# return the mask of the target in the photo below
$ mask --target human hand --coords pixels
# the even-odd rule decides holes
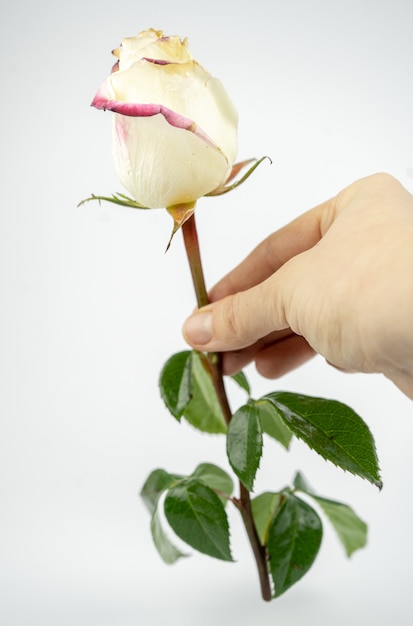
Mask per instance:
[[[274,378],[296,367],[316,353],[322,354],[334,367],[347,371],[383,373],[405,393],[413,399],[413,197],[396,179],[386,174],[376,174],[357,181],[326,202],[305,213],[263,241],[246,259],[219,282],[210,292],[211,303],[194,313],[184,324],[183,333],[188,343],[197,350],[223,352],[223,367],[226,374],[234,373],[253,360],[262,376]]]

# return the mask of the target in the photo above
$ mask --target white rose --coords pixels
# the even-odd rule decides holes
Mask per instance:
[[[121,182],[137,202],[149,208],[159,208],[191,203],[222,185],[230,174],[237,150],[237,113],[222,84],[193,59],[187,47],[187,39],[182,41],[178,36],[164,37],[162,32],[151,29],[140,33],[137,37],[126,38],[113,54],[118,58],[111,74],[99,89],[92,103],[97,109],[107,109],[114,112],[114,156],[117,173]]]

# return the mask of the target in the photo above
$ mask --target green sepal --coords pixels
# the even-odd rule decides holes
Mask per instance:
[[[110,196],[97,196],[93,194],[89,197],[79,202],[78,207],[83,205],[88,202],[93,201],[97,201],[99,202],[104,201],[116,204],[122,206],[139,209],[150,210],[150,208],[142,205],[131,198],[121,193],[117,193]]]
[[[229,192],[233,190],[245,182],[262,162],[268,159],[272,163],[270,157],[264,156],[257,160],[253,159],[249,159],[240,163],[234,164],[231,174],[225,183],[209,193],[205,194],[207,196],[215,196],[222,195]],[[239,172],[243,167],[252,162],[252,161],[256,161],[254,163],[241,178],[232,184],[228,184]]]
[[[264,492],[251,500],[251,505],[254,522],[261,545],[266,546],[268,539],[268,532],[272,521],[281,501],[281,493]]]
[[[235,473],[248,490],[252,490],[255,477],[260,461],[262,454],[262,432],[257,409],[254,404],[248,404],[239,408],[233,415],[228,427],[227,440],[227,453],[229,462]]]
[[[269,529],[267,546],[269,558],[269,567],[274,587],[274,597],[279,597],[306,574],[311,567],[318,553],[322,538],[322,526],[321,521],[316,511],[305,502],[292,494],[285,491],[282,495],[283,501],[272,521]]]
[[[164,504],[164,510],[167,521],[178,537],[195,549],[212,557],[227,561],[232,561],[228,520],[223,504],[216,493],[199,480],[192,478],[188,478],[169,490],[166,496]]]
[[[366,479],[378,487],[383,487],[379,472],[378,461],[373,436],[364,421],[349,407],[337,401],[286,392],[276,392],[265,395],[262,399],[270,401],[286,424],[297,437],[301,439],[324,458],[345,470]]]
[[[269,156],[264,156],[258,160],[254,159],[249,159],[239,163],[234,164],[230,175],[223,185],[208,193],[204,196],[215,196],[224,194],[236,188],[246,181],[254,171],[263,161],[267,159],[272,162]],[[77,206],[81,206],[90,201],[104,201],[127,207],[146,210],[150,210],[150,207],[146,207],[123,193],[116,193],[109,196],[100,196],[93,194],[89,197],[79,202]],[[234,179],[237,174],[247,165],[252,162],[254,163],[241,178],[230,185],[229,182]]]
[[[363,548],[367,545],[368,533],[368,526],[354,511],[351,507],[343,503],[322,497],[315,494],[304,478],[301,473],[298,472],[294,480],[294,485],[296,489],[301,491],[309,496],[317,503],[332,525],[339,539],[343,546],[347,556],[349,557],[356,551]]]

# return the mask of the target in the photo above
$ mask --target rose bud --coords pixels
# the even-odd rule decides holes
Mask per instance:
[[[118,60],[109,76],[100,87],[92,103],[95,108],[114,111],[113,150],[117,174],[122,184],[139,204],[149,208],[171,207],[190,204],[206,194],[222,186],[230,175],[237,150],[237,113],[222,84],[193,59],[187,47],[187,40],[182,40],[177,36],[165,37],[162,32],[151,29],[141,32],[138,36],[124,39],[120,47],[113,53]]]

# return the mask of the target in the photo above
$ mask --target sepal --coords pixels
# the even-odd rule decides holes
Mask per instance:
[[[79,202],[78,207],[82,206],[88,202],[97,200],[100,204],[103,200],[109,202],[122,206],[139,209],[150,210],[149,208],[142,205],[126,195],[121,193],[117,193],[110,196],[98,196],[94,194],[87,198]]]
[[[192,202],[188,203],[179,204],[166,208],[167,211],[171,216],[173,220],[173,227],[171,235],[166,248],[166,252],[169,248],[173,238],[176,233],[190,217],[194,214],[196,202]]]
[[[214,190],[206,194],[207,197],[223,195],[224,194],[235,189],[247,180],[255,170],[264,160],[268,159],[272,163],[271,159],[267,156],[264,156],[259,159],[250,159],[234,164],[234,165],[229,176],[225,182]],[[229,184],[238,174],[242,169],[252,162],[254,163],[240,179],[231,184]]]

